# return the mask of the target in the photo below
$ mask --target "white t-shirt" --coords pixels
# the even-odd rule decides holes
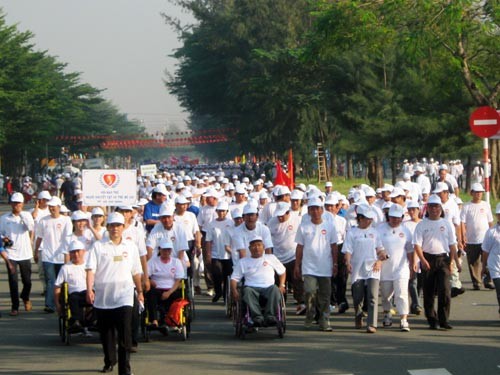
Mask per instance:
[[[231,250],[240,250],[244,249],[248,252],[250,239],[255,236],[259,236],[263,239],[264,247],[265,249],[269,248],[273,248],[272,240],[269,229],[263,223],[257,222],[254,230],[248,230],[246,227],[245,223],[244,223],[237,227],[233,234],[235,242],[234,241],[235,247]]]
[[[245,276],[245,286],[267,288],[275,283],[275,271],[279,276],[286,272],[285,266],[272,254],[264,254],[262,257],[258,258],[247,257],[240,259],[238,265],[233,268],[231,279],[239,281]]]
[[[380,280],[391,280],[409,279],[410,273],[410,266],[407,254],[413,252],[412,241],[412,236],[409,230],[403,225],[393,228],[387,223],[383,223],[376,228],[378,232],[384,249],[389,256],[389,258],[382,262]]]
[[[191,241],[195,239],[195,234],[200,231],[196,216],[194,213],[187,211],[181,216],[174,214],[174,221],[178,222],[185,230],[187,241]]]
[[[273,244],[273,254],[284,264],[288,263],[295,260],[295,255],[296,245],[295,238],[301,219],[299,216],[293,216],[289,215],[289,218],[286,222],[280,223],[278,217],[271,218],[268,222],[268,227],[270,231]]]
[[[49,215],[41,219],[36,230],[36,238],[41,238],[42,242],[40,248],[43,262],[47,262],[57,264],[64,264],[64,252],[68,245],[72,234],[72,223],[69,217],[61,215],[56,219]]]
[[[489,223],[494,221],[490,205],[484,201],[477,203],[468,202],[464,205],[460,215],[460,219],[462,223],[465,223],[467,244],[481,244],[487,231],[489,228]]]
[[[487,262],[487,266],[490,273],[491,278],[494,279],[500,278],[500,224],[496,224],[496,225],[488,230],[485,235],[482,245],[482,250],[489,254]]]
[[[334,219],[335,228],[337,229],[338,245],[342,244],[344,242],[346,234],[347,228],[347,222],[345,218],[338,215],[333,215]]]
[[[13,241],[12,247],[6,248],[8,258],[15,261],[19,261],[31,259],[33,256],[33,251],[29,232],[34,230],[34,221],[30,213],[23,211],[18,215],[10,213],[5,214],[0,217],[0,233]]]
[[[94,284],[95,296],[94,307],[104,309],[112,309],[124,306],[133,306],[135,285],[133,281],[133,275],[142,274],[142,270],[137,246],[133,242],[126,240],[122,240],[120,244],[116,245],[109,240],[102,240],[95,242],[90,251],[85,268],[94,272]]]
[[[81,236],[77,236],[77,235],[73,233],[70,238],[69,243],[70,245],[73,241],[77,240],[81,242],[85,245],[84,249],[89,251],[95,241],[96,240],[91,230],[87,228],[86,228]],[[69,254],[69,247],[66,247],[63,252],[65,254]]]
[[[70,262],[62,266],[58,274],[54,285],[60,288],[65,281],[68,285],[68,293],[70,294],[75,292],[79,292],[86,291],[86,272],[84,263],[77,265]]]
[[[324,220],[319,224],[314,224],[309,220],[305,221],[303,220],[297,232],[295,239],[296,244],[303,246],[302,269],[302,274],[323,277],[331,277],[333,272],[333,260],[331,246],[333,244],[337,244],[338,240],[337,231],[333,222]]]
[[[350,262],[352,267],[351,278],[352,284],[358,280],[375,279],[380,279],[380,271],[373,271],[373,267],[378,258],[377,255],[377,250],[382,250],[383,248],[382,242],[376,229],[370,226],[370,227],[363,229],[356,227],[351,228],[347,233],[342,249],[342,253],[346,254],[347,253],[351,254],[351,260]]]
[[[176,280],[185,278],[184,268],[180,260],[176,258],[171,257],[168,263],[164,263],[159,256],[154,256],[147,262],[148,272],[150,279],[156,282],[156,289],[170,289],[174,284]]]
[[[263,208],[259,214],[259,219],[262,223],[267,224],[269,221],[274,215],[274,213],[277,207],[277,202],[268,202]]]
[[[413,237],[412,245],[418,245],[422,248],[423,252],[435,255],[446,253],[449,253],[449,247],[456,244],[455,232],[449,221],[443,218],[436,220],[432,220],[425,218],[417,224]]]
[[[460,224],[460,211],[457,204],[456,204],[455,200],[450,198],[451,199],[448,199],[446,203],[442,203],[442,208],[446,219],[452,224],[456,226]]]
[[[231,257],[233,265],[233,268],[238,264],[240,257],[239,251],[234,247],[238,244],[236,244],[234,233],[236,231],[237,227],[235,227],[234,222],[235,221],[233,221],[231,226],[227,228],[226,232],[225,230],[223,241],[224,241],[224,245],[229,247],[231,250]],[[241,223],[240,226],[244,225],[244,223]]]
[[[153,253],[156,254],[158,250],[158,246],[163,238],[168,238],[172,242],[173,246],[173,256],[177,258],[180,251],[188,251],[189,248],[185,232],[175,221],[170,229],[165,229],[162,223],[158,223],[154,226],[149,235],[146,242],[146,246],[153,249]]]
[[[135,243],[138,248],[139,252],[139,256],[147,256],[146,241],[146,232],[143,225],[134,220],[123,232],[122,235],[123,238],[131,241]]]
[[[225,218],[225,219],[221,221],[217,220],[212,221],[207,227],[206,236],[206,241],[212,241],[212,252],[211,254],[213,259],[226,260],[231,259],[231,255],[225,249],[225,232],[234,225],[232,221],[233,220]]]
[[[202,207],[201,206],[197,219],[200,230],[206,231],[206,227],[209,223],[217,218],[216,210],[216,206],[212,206],[206,205]]]

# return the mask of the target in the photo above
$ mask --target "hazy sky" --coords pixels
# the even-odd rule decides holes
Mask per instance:
[[[168,94],[164,85],[165,71],[174,72],[176,60],[169,57],[180,44],[175,33],[164,21],[159,12],[163,12],[189,21],[191,17],[165,0],[0,0],[0,7],[6,15],[7,24],[17,24],[21,31],[29,30],[35,34],[33,41],[38,50],[47,50],[50,55],[57,56],[59,61],[68,63],[68,70],[82,72],[82,81],[104,90],[103,96],[117,105],[120,111],[128,114],[129,118],[142,120],[150,131],[163,131],[172,123],[182,128],[186,117],[175,98]]]

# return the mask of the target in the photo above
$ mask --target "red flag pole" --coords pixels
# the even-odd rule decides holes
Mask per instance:
[[[290,182],[289,185],[290,190],[293,190],[294,188],[294,170],[293,157],[292,148],[289,149],[288,162],[288,174]]]

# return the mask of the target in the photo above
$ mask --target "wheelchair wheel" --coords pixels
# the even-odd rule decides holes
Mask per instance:
[[[278,334],[279,338],[283,338],[284,336],[285,328],[283,327],[285,327],[283,323],[282,322],[278,322],[277,326]]]
[[[194,290],[193,281],[191,277],[187,277],[187,285],[188,289],[187,298],[189,300],[191,308],[190,309],[190,321],[194,320],[195,316],[195,305]]]
[[[241,305],[239,301],[233,301],[233,307],[232,305],[233,313],[232,311],[233,321],[233,325],[235,329],[235,335],[236,337],[240,337],[243,326],[241,310]]]
[[[230,278],[229,275],[226,281],[226,291],[224,300],[225,304],[225,313],[227,318],[231,319],[233,312],[233,303],[232,294],[230,288]]]
[[[61,341],[67,345],[71,344],[70,343],[69,320],[71,317],[71,312],[69,308],[69,302],[68,285],[65,281],[61,287],[61,306],[62,314],[59,318],[59,329]]]
[[[186,324],[185,326],[184,324],[181,329],[181,332],[183,341],[186,341],[188,337],[187,328]]]

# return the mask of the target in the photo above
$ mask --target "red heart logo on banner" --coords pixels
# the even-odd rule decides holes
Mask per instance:
[[[117,176],[114,174],[105,174],[103,175],[103,179],[104,183],[108,186],[111,186],[116,182]]]

